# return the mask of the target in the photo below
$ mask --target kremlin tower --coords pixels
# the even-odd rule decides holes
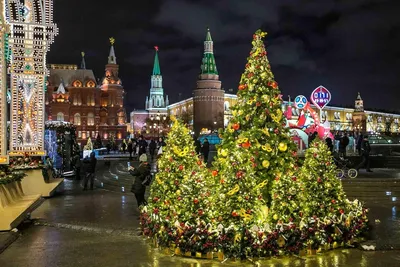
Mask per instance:
[[[202,129],[215,130],[224,127],[224,90],[221,89],[221,82],[219,78],[213,51],[213,43],[209,29],[207,29],[206,39],[204,42],[204,53],[202,61],[201,70],[197,83],[197,87],[194,91],[193,104],[194,129],[196,136],[200,133]]]
[[[167,113],[167,107],[169,104],[168,96],[164,97],[164,91],[162,83],[162,78],[159,61],[158,54],[158,48],[159,47],[155,46],[155,55],[152,75],[151,76],[151,81],[150,96],[146,98],[145,109],[151,113],[155,112],[159,112],[165,114]]]

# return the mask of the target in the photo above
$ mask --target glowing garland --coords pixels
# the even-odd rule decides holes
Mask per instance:
[[[30,155],[40,156],[45,154],[44,147],[44,114],[45,86],[47,73],[46,62],[46,54],[55,37],[58,33],[58,29],[53,22],[53,11],[52,0],[9,0],[5,9],[6,22],[10,25],[10,35],[9,42],[12,54],[11,57],[11,116],[10,139],[10,150],[9,155],[23,155],[27,153]]]

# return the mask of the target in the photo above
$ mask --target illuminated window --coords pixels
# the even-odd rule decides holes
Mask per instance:
[[[346,118],[347,120],[351,120],[352,118],[352,114],[350,113],[346,113]]]
[[[89,106],[93,106],[95,105],[94,96],[93,94],[89,94],[88,93],[87,98],[86,104]]]
[[[340,112],[335,112],[334,115],[334,119],[339,120],[340,120]]]
[[[74,116],[74,124],[78,126],[81,125],[81,115],[78,113],[77,112]]]
[[[372,116],[370,115],[368,115],[367,121],[370,122],[374,121],[373,120]]]
[[[123,111],[120,111],[118,114],[118,123],[119,125],[123,125],[125,122],[125,115]]]
[[[62,112],[58,112],[60,113],[57,113],[57,121],[64,121],[64,114]]]
[[[82,87],[82,82],[78,80],[74,81],[72,85],[74,86],[72,87]]]
[[[377,118],[378,123],[381,123],[382,121],[382,117],[378,117],[378,120]]]
[[[87,119],[87,125],[89,126],[93,126],[94,124],[94,114],[90,112],[89,114],[88,112]]]
[[[94,81],[91,80],[87,82],[86,87],[95,87],[95,85]]]
[[[78,138],[81,138],[82,136],[82,132],[80,131],[78,131]]]

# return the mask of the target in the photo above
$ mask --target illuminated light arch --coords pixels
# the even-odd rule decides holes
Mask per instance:
[[[9,42],[12,53],[11,60],[10,76],[11,86],[11,114],[10,137],[10,150],[9,155],[22,155],[26,153],[32,155],[45,155],[44,144],[45,89],[46,85],[46,77],[48,73],[46,66],[46,55],[49,50],[50,45],[54,42],[54,38],[58,33],[58,29],[53,20],[53,0],[7,0],[4,6],[5,10],[6,22],[10,28],[10,35]]]
[[[2,9],[0,13],[0,164],[8,164],[9,160],[7,154],[7,138],[6,140],[7,132],[7,115],[6,111],[7,105],[7,83],[6,85],[7,77],[7,69],[8,61],[7,63],[8,55],[8,38],[9,28],[5,21],[3,10],[4,4],[3,0],[0,0],[0,5]]]

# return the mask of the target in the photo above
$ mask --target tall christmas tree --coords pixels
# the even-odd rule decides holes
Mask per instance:
[[[192,137],[191,137],[188,129],[181,123],[173,118],[174,123],[170,131],[166,140],[167,144],[161,157],[158,162],[159,171],[151,188],[148,204],[142,212],[142,225],[144,234],[151,236],[156,236],[159,244],[165,244],[171,241],[175,241],[176,236],[183,236],[187,231],[191,231],[200,227],[204,228],[209,220],[206,210],[211,204],[210,187],[207,183],[206,175],[204,175],[205,167],[202,161],[200,161],[196,155]],[[184,247],[188,245],[188,241],[183,237],[179,239],[178,246],[184,243]]]
[[[252,49],[240,81],[237,104],[232,109],[233,117],[224,134],[221,149],[229,149],[234,144],[247,148],[253,156],[253,164],[256,172],[255,177],[258,184],[266,182],[266,186],[262,187],[262,193],[267,206],[276,207],[272,204],[273,199],[282,201],[288,205],[280,211],[290,213],[297,209],[296,196],[298,189],[298,183],[293,176],[296,170],[294,157],[297,146],[292,142],[289,131],[286,127],[286,121],[282,111],[282,96],[272,73],[263,41],[266,34],[259,29],[253,36]],[[277,214],[275,218],[282,216]],[[238,141],[246,141],[241,143]]]

